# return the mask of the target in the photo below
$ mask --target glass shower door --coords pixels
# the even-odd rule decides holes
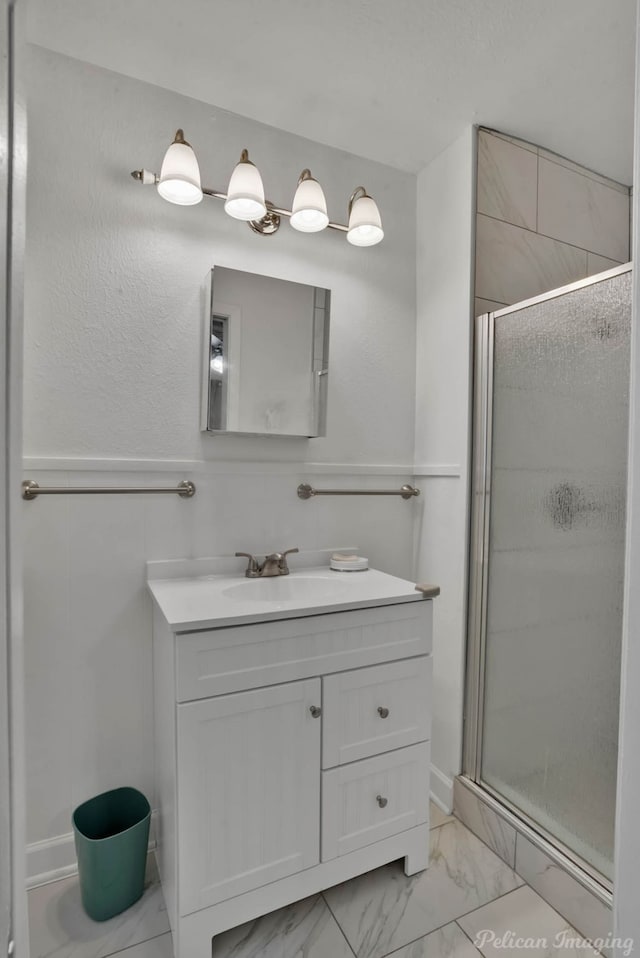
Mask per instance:
[[[627,269],[605,279],[596,279],[479,320],[483,324],[488,360],[480,381],[485,389],[485,435],[476,437],[476,475],[482,479],[475,501],[475,583],[480,609],[471,610],[479,625],[476,781],[607,880],[612,875],[623,592],[631,300],[631,272]]]

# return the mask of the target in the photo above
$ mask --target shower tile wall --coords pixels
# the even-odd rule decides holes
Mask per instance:
[[[629,237],[630,193],[628,188],[589,171],[568,160],[530,144],[482,128],[478,134],[475,311],[476,315],[512,304],[629,261],[630,257]]]

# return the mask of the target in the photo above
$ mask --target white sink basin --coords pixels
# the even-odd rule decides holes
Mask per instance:
[[[250,579],[222,590],[222,594],[230,599],[245,602],[300,602],[339,599],[348,593],[347,585],[335,576],[314,576],[291,575],[279,577],[270,577],[262,579]]]

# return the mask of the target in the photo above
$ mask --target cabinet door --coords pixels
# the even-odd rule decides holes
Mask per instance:
[[[309,680],[216,698],[178,706],[178,730],[179,906],[182,916],[305,869],[319,862],[320,745],[321,721],[313,716],[310,708],[320,705],[320,679]]]

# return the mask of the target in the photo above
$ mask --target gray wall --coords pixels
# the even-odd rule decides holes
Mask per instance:
[[[150,601],[145,590],[145,560],[172,557],[358,545],[376,567],[411,576],[412,505],[400,500],[340,500],[299,501],[295,490],[301,480],[333,486],[400,485],[412,475],[415,366],[415,177],[227,113],[186,97],[34,47],[29,62],[29,191],[26,275],[25,474],[44,484],[166,484],[193,477],[199,489],[194,501],[168,497],[64,497],[23,504],[26,529],[26,674],[28,710],[27,797],[30,873],[39,874],[74,862],[69,816],[75,804],[102,790],[128,781],[153,797]],[[200,432],[201,284],[213,264],[258,272],[332,289],[328,438],[308,441],[203,436]],[[278,235],[264,239],[225,215],[221,204],[208,200],[193,208],[174,207],[132,181],[128,171],[143,165],[157,169],[178,125],[198,152],[204,184],[222,189],[244,146],[262,170],[269,199],[286,205],[291,200],[300,170],[308,165],[325,187],[331,219],[344,220],[348,195],[361,181],[380,204],[386,233],[383,245],[356,250],[338,232],[301,236],[284,223]]]

